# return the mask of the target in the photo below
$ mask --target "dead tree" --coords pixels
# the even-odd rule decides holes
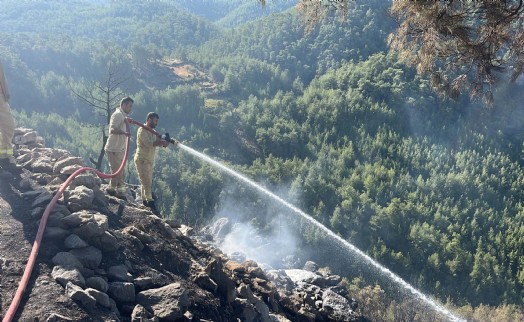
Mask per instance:
[[[131,77],[123,71],[121,66],[118,62],[118,58],[114,51],[115,50],[111,50],[107,61],[105,74],[101,82],[96,80],[82,82],[78,89],[69,84],[70,89],[81,102],[92,108],[95,114],[103,117],[104,121],[98,124],[101,133],[102,145],[100,152],[96,160],[92,157],[89,158],[97,170],[101,170],[105,152],[104,148],[108,138],[107,130],[111,116],[125,92],[122,88]]]

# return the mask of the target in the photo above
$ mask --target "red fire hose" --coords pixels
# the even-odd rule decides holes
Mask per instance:
[[[75,171],[61,186],[46,208],[42,216],[32,249],[21,280],[12,302],[2,322],[11,322],[16,312],[32,272],[39,250],[49,215],[54,208],[58,200],[62,195],[65,190],[71,183],[73,179],[77,177],[81,172],[92,171],[101,178],[107,179],[112,178],[119,174],[124,169],[128,155],[130,136],[127,136],[124,156],[121,164],[118,170],[112,174],[106,174],[89,167],[82,167]],[[159,137],[162,137],[158,132],[151,128],[128,117],[126,117],[127,123],[128,121],[127,128],[129,134],[129,123],[140,126]],[[172,140],[172,144],[177,141]]]

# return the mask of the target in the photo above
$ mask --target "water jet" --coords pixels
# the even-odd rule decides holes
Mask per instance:
[[[440,304],[430,298],[405,281],[400,277],[376,261],[352,244],[342,238],[320,223],[312,217],[290,203],[278,196],[241,174],[233,170],[208,156],[193,149],[185,145],[179,143],[179,147],[185,151],[214,166],[224,172],[247,184],[261,193],[269,197],[283,205],[302,217],[333,239],[347,250],[357,254],[363,260],[370,265],[375,268],[381,273],[426,304],[432,309],[439,313],[450,321],[455,322],[465,322],[467,321],[457,316]]]

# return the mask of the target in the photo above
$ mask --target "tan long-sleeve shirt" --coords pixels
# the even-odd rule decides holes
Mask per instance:
[[[141,127],[138,128],[137,135],[137,148],[134,159],[143,161],[148,162],[152,164],[155,158],[155,150],[156,146],[154,144],[157,138],[154,134],[148,131]]]
[[[109,129],[110,133],[107,141],[105,147],[105,151],[110,152],[122,152],[125,150],[126,140],[126,135],[111,134],[111,129],[117,129],[126,133],[127,129],[127,125],[125,117],[126,115],[124,111],[123,112],[121,108],[117,108],[113,114],[111,115]]]

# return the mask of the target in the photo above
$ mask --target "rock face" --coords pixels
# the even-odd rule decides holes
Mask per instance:
[[[43,307],[38,310],[38,320],[57,321],[310,321],[366,321],[358,312],[356,301],[350,299],[347,289],[339,285],[340,277],[318,272],[316,263],[308,262],[304,269],[264,270],[252,261],[233,261],[211,244],[200,241],[210,239],[209,235],[223,235],[228,228],[227,222],[221,221],[199,238],[190,238],[188,228],[156,216],[139,205],[106,195],[102,188],[103,182],[88,171],[67,188],[49,217],[42,247],[47,250],[37,259],[43,268],[32,272],[39,275],[36,280],[45,279],[47,284],[38,284],[40,292],[61,292],[55,302],[39,303]],[[19,144],[17,161],[24,169],[20,177],[13,179],[25,184],[1,183],[3,189],[11,189],[29,208],[26,220],[38,224],[46,206],[73,170],[82,167],[82,160],[63,150],[45,148],[35,131],[19,129],[14,141]],[[13,294],[0,295],[0,317],[4,314]],[[19,314],[21,320],[32,315],[22,304]],[[29,301],[39,301],[30,288],[25,291]],[[9,278],[19,281],[23,270],[17,270],[16,274],[10,273]],[[6,271],[0,270],[0,277],[7,278]]]

